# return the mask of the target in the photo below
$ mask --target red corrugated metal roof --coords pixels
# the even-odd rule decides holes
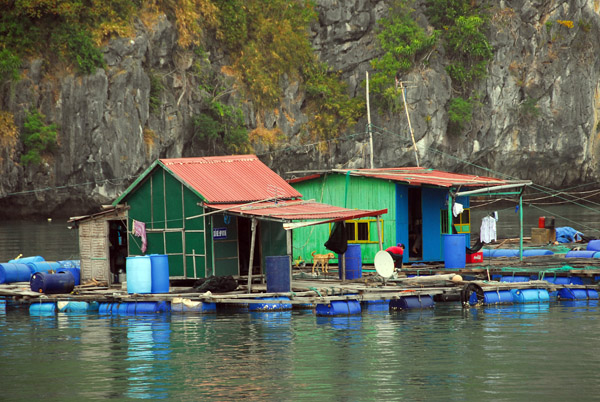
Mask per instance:
[[[221,210],[225,210],[237,214],[269,218],[288,221],[299,220],[343,220],[360,218],[361,217],[381,215],[387,213],[387,209],[373,211],[369,210],[349,209],[320,203],[313,201],[308,201],[294,200],[296,201],[265,202],[248,205],[240,204],[207,204],[206,207]]]
[[[495,186],[507,184],[515,182],[490,177],[446,172],[437,170],[417,167],[404,167],[400,168],[362,169],[337,169],[332,171],[336,173],[345,174],[349,171],[351,176],[362,176],[401,182],[416,186],[425,185],[429,185],[448,188],[457,186],[470,187],[482,187]],[[319,175],[311,175],[309,176],[290,180],[289,182],[299,182],[305,180],[309,180]]]
[[[282,178],[269,168],[254,155],[236,155],[232,156],[199,157],[191,158],[160,159],[160,163],[180,179],[198,192],[210,203],[233,203],[263,200],[275,197],[282,199],[300,198],[301,194],[292,187]]]

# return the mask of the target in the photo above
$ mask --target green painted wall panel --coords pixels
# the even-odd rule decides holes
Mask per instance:
[[[169,267],[169,273],[171,277],[175,276],[176,277],[182,277],[184,276],[183,269],[183,256],[181,255],[168,255]]]
[[[320,178],[292,184],[303,196],[303,200],[315,199],[316,201],[348,208],[375,210],[387,208],[388,212],[381,216],[384,248],[387,243],[392,244],[395,240],[396,215],[395,200],[395,183],[385,180],[350,176],[350,190],[346,193],[346,175],[332,174]],[[319,253],[329,252],[323,245],[329,237],[330,225],[319,225],[310,227],[293,230],[294,260],[300,256],[307,262],[312,262],[311,252],[315,251]],[[361,243],[361,255],[364,263],[372,263],[375,255],[379,249],[378,243],[367,244]],[[372,239],[377,240],[375,227]]]
[[[164,241],[163,232],[147,232],[147,249],[145,253],[146,255],[153,254],[165,254]],[[138,237],[136,241],[141,245],[141,239]]]
[[[150,178],[144,181],[136,191],[131,193],[124,201],[131,207],[128,213],[131,225],[131,219],[133,219],[144,222],[148,225],[151,221],[151,210],[149,207],[148,202],[151,198],[150,183]]]
[[[166,252],[168,254],[182,254],[183,246],[183,240],[181,231],[177,231],[173,232],[165,232]]]
[[[206,266],[205,264],[206,260],[204,256],[196,256],[195,258],[191,255],[186,255],[186,262],[187,278],[202,278],[206,277]],[[194,272],[194,261],[195,259],[196,269],[194,274]],[[212,273],[211,271],[208,274],[209,277]]]
[[[166,228],[184,228],[183,193],[183,185],[170,174],[166,173],[165,176],[165,196],[168,207],[166,214]]]
[[[165,228],[165,206],[164,183],[164,172],[162,169],[158,169],[151,174],[152,192],[152,202],[150,206],[152,217],[152,221],[150,225],[146,224],[148,228],[159,229]]]
[[[183,192],[184,200],[184,212],[186,218],[200,215],[205,213],[204,209],[198,205],[200,198],[186,187],[184,186]],[[204,225],[205,219],[203,216],[198,218],[190,219],[186,219],[184,223],[187,230],[204,230]]]

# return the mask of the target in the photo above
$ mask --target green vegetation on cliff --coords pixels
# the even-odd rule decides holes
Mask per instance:
[[[431,50],[436,46],[441,45],[445,48],[447,61],[446,70],[451,78],[454,91],[460,95],[451,99],[448,106],[449,118],[449,131],[456,132],[462,131],[472,118],[474,103],[471,94],[474,84],[486,76],[487,66],[494,54],[485,34],[488,21],[487,15],[475,2],[468,0],[427,0],[426,14],[435,31],[427,32],[414,19],[413,0],[394,0],[390,6],[388,17],[379,21],[380,31],[378,35],[379,43],[384,53],[380,58],[373,60],[372,65],[376,72],[373,78],[373,91],[390,109],[402,106],[402,97],[397,85],[397,80],[414,69],[417,63],[427,63],[427,58]]]
[[[345,86],[336,73],[319,63],[310,44],[307,27],[317,16],[311,0],[154,0],[142,2],[138,0],[22,0],[0,3],[0,73],[15,81],[18,77],[21,61],[30,56],[41,57],[55,69],[68,69],[73,65],[80,74],[91,74],[98,68],[105,67],[100,47],[113,36],[132,36],[134,17],[146,22],[159,14],[165,14],[177,28],[179,48],[201,50],[206,36],[213,35],[223,46],[231,63],[228,70],[238,80],[230,86],[241,90],[245,98],[251,100],[259,114],[278,107],[282,99],[281,78],[303,83],[307,91],[306,106],[314,116],[306,128],[306,139],[321,141],[337,137],[343,129],[353,124],[362,113],[362,101],[351,99],[345,94]],[[247,148],[248,135],[242,135],[239,116],[241,109],[222,104],[220,99],[209,99],[206,112],[196,118],[196,129],[206,128],[203,138],[219,144],[225,153]],[[153,74],[150,108],[155,114],[159,109],[160,83]],[[209,86],[214,83],[202,83]]]

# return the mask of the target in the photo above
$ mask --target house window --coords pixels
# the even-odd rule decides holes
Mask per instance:
[[[377,220],[373,219],[368,219],[364,220],[353,220],[345,221],[348,240],[349,243],[378,243],[379,241],[377,233]],[[382,233],[383,231],[383,221],[381,221],[382,229]],[[383,238],[383,232],[381,237]]]
[[[453,217],[453,223],[455,231],[452,233],[470,233],[471,231],[470,212],[470,208],[465,208],[461,214],[456,217]],[[448,233],[448,209],[444,210],[441,210],[441,233],[445,234]]]

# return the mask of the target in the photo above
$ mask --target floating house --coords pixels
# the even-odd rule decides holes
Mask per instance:
[[[370,217],[375,218],[387,212],[387,209],[369,210],[347,209],[306,199],[288,183],[253,155],[164,159],[156,160],[114,201],[110,210],[94,215],[70,219],[80,227],[81,263],[82,273],[87,271],[85,278],[114,283],[122,261],[118,254],[111,254],[116,245],[126,248],[126,256],[159,254],[168,256],[170,279],[194,279],[212,276],[248,276],[249,285],[253,275],[263,274],[267,256],[287,256],[292,257],[292,230],[298,225],[303,226]]]
[[[382,216],[383,238],[384,248],[401,243],[405,244],[404,263],[410,263],[443,261],[444,234],[465,234],[466,246],[470,245],[470,235],[479,232],[479,226],[473,226],[470,216],[470,196],[477,195],[504,196],[512,194],[518,197],[520,202],[523,188],[532,183],[528,181],[504,180],[496,178],[446,172],[423,168],[406,167],[402,168],[335,170],[308,175],[288,180],[291,185],[305,196],[322,202],[349,208],[387,208],[388,212]],[[379,248],[379,240],[374,219],[368,217],[345,221],[349,243],[361,244],[362,262],[372,263]],[[325,251],[322,239],[327,237],[330,226],[294,230],[295,257],[309,255],[314,251],[320,253]]]

